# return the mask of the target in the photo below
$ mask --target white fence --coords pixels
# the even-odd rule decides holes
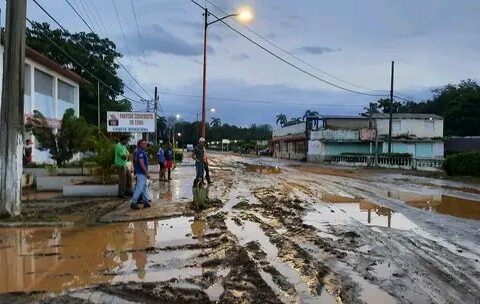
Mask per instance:
[[[374,155],[335,155],[333,156],[329,156],[324,160],[333,164],[342,165],[355,166],[372,167],[376,166],[377,167],[390,168],[407,169],[423,171],[433,171],[442,170],[444,159],[434,158],[436,159],[428,158],[417,158],[397,156],[378,156],[377,162]]]

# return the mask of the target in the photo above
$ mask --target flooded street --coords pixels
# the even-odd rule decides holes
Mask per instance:
[[[187,203],[189,207],[180,215],[161,215],[155,220],[147,209],[136,212],[118,207],[108,224],[82,225],[57,227],[0,228],[0,303],[374,303],[480,303],[480,186],[407,175],[395,172],[314,166],[268,158],[253,158],[213,153],[210,166],[214,181],[211,187],[192,190],[194,167],[188,164],[180,168],[172,183],[152,180],[153,204],[178,205]],[[55,199],[57,195],[28,193],[25,198],[29,201]],[[147,219],[129,220],[133,215],[144,215]],[[203,211],[192,210],[201,205],[211,206]]]

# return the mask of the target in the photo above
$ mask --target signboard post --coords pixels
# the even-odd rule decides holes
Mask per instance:
[[[107,111],[107,132],[111,132],[113,133],[117,132],[124,133],[151,133],[155,132],[156,123],[155,122],[155,114],[146,112],[117,112]]]

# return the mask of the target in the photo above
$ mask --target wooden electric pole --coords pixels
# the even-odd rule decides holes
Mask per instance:
[[[0,107],[0,128],[2,131],[0,138],[0,216],[12,216],[20,214],[21,190],[21,180],[23,168],[23,137],[24,115],[24,75],[25,53],[26,9],[26,0],[6,0],[6,30],[4,44],[4,58],[2,91],[2,95]]]
[[[158,144],[158,137],[159,132],[157,123],[158,113],[158,101],[159,103],[158,89],[159,88],[155,87],[154,94],[154,108],[155,126],[155,138],[154,143],[157,144]]]
[[[393,100],[393,96],[394,76],[394,61],[392,61],[391,66],[391,78],[390,97],[389,116],[389,129],[388,148],[388,152],[389,154],[392,153],[392,129],[393,109],[393,104],[394,104]]]

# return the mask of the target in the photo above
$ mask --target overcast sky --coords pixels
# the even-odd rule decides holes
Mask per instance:
[[[469,78],[478,79],[480,68],[480,0],[362,0],[339,0],[335,1],[301,0],[297,1],[275,0],[210,0],[229,13],[245,3],[255,10],[255,20],[249,27],[274,43],[319,69],[356,85],[375,90],[388,90],[390,85],[390,61],[396,61],[395,91],[417,100],[430,97],[431,88]],[[208,87],[208,107],[216,109],[215,117],[219,117],[225,122],[246,125],[253,123],[274,123],[275,114],[284,113],[289,117],[301,116],[307,108],[326,114],[357,114],[374,98],[340,91],[292,68],[244,39],[221,23],[209,26]],[[147,90],[152,92],[155,85],[161,92],[180,95],[201,95],[203,21],[202,10],[188,0],[134,0],[144,51],[140,45],[130,0],[115,0],[128,46],[127,48],[111,0],[70,0],[100,35],[106,35],[116,43],[118,49],[125,55],[121,60]],[[200,98],[161,94],[159,99],[166,114],[179,114],[187,120],[194,120],[200,109]],[[63,25],[72,31],[87,31],[86,27],[63,0],[39,0]],[[231,19],[229,23],[247,35],[289,61],[324,79],[356,90],[365,91],[327,75],[291,57],[263,41]],[[52,22],[29,0],[28,15],[31,20]],[[124,72],[119,72],[125,82],[146,96]],[[207,3],[213,13],[219,16],[223,14]],[[139,105],[135,105],[136,111],[143,108]],[[204,6],[204,0],[198,0]]]

